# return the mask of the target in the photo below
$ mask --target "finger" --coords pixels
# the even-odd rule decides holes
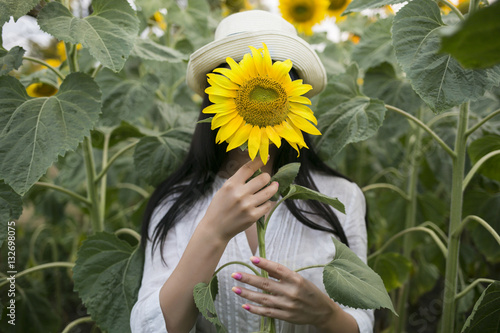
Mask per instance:
[[[249,193],[253,194],[257,192],[270,183],[271,177],[269,174],[265,172],[252,179],[245,184],[245,187],[248,192]]]
[[[252,199],[255,204],[255,206],[258,206],[264,203],[270,199],[271,199],[274,194],[278,191],[279,187],[279,186],[278,182],[274,182],[270,184],[270,185],[253,195]]]
[[[255,287],[263,291],[271,293],[275,295],[283,294],[283,290],[277,281],[252,274],[246,273],[236,272],[231,275],[232,278],[241,282]]]
[[[264,163],[258,158],[255,159],[250,161],[246,163],[231,177],[239,180],[244,183],[245,182],[260,168],[263,167]]]
[[[251,304],[243,304],[242,307],[246,310],[254,314],[260,315],[261,316],[273,318],[281,320],[285,320],[289,321],[292,317],[290,313],[286,311],[281,309],[263,306],[259,306]]]
[[[244,298],[252,302],[257,303],[263,306],[271,307],[275,308],[279,308],[281,303],[279,297],[268,293],[264,293],[255,291],[240,287],[232,287],[232,291],[239,296]]]
[[[261,257],[252,256],[250,259],[251,262],[258,267],[268,272],[270,276],[279,280],[283,281],[287,281],[292,280],[293,276],[297,273],[284,266],[280,264]]]

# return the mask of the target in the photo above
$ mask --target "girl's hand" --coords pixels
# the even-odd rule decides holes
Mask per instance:
[[[264,164],[258,157],[254,161],[250,161],[245,164],[231,177],[227,180],[214,196],[208,208],[204,218],[205,222],[209,224],[209,229],[224,240],[228,241],[237,234],[247,229],[261,217],[268,213],[272,207],[273,203],[268,200],[278,191],[278,183],[274,182],[266,187],[272,177],[267,173],[263,173],[247,182],[247,180]]]
[[[241,273],[237,272],[232,274],[233,278],[267,292],[265,293],[250,290],[245,288],[233,287],[233,292],[242,297],[253,302],[261,305],[243,304],[243,308],[254,314],[284,320],[291,323],[298,324],[310,324],[320,328],[327,326],[339,311],[343,312],[341,308],[311,282],[303,277],[299,274],[280,264],[263,258],[255,257],[251,257],[251,261],[258,267],[268,272],[270,276],[279,280],[277,281],[246,273]]]

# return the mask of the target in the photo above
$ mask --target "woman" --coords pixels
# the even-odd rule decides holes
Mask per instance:
[[[308,136],[304,135],[305,144],[311,149],[302,149],[298,157],[293,146],[284,141],[280,148],[271,145],[267,164],[257,158],[251,161],[247,152],[236,148],[226,152],[227,144],[215,144],[216,132],[211,130],[209,124],[199,123],[195,130],[189,152],[183,165],[157,188],[150,200],[144,219],[142,241],[146,249],[145,267],[139,296],[131,315],[132,332],[215,332],[215,328],[200,315],[194,303],[192,292],[195,285],[201,282],[208,283],[217,268],[230,261],[251,261],[255,268],[267,270],[273,279],[266,279],[256,276],[247,267],[230,265],[218,273],[219,291],[215,304],[218,316],[230,332],[254,332],[259,330],[260,315],[276,318],[276,332],[369,332],[373,330],[373,311],[347,308],[339,305],[328,297],[323,286],[321,269],[308,269],[298,273],[293,271],[302,267],[327,263],[333,259],[336,250],[330,238],[334,235],[349,246],[365,263],[367,246],[364,197],[359,187],[325,165],[314,152]],[[220,23],[216,31],[215,40],[193,53],[188,64],[187,83],[194,91],[205,97],[202,110],[210,104],[204,92],[207,83],[206,74],[225,62],[227,56],[239,62],[250,46],[260,47],[263,43],[267,44],[273,61],[291,60],[294,67],[289,76],[297,76],[313,87],[308,96],[320,93],[326,83],[326,74],[323,65],[312,48],[297,35],[293,26],[279,17],[263,11],[249,11],[229,16]],[[266,234],[266,259],[257,257],[258,247],[255,220],[269,213],[275,203],[269,200],[278,191],[278,184],[274,182],[267,186],[271,176],[280,166],[292,162],[301,162],[301,168],[295,182],[339,199],[346,206],[346,216],[316,201],[289,201],[277,208],[271,218]],[[264,173],[248,181],[259,167]],[[201,112],[200,119],[207,117]]]

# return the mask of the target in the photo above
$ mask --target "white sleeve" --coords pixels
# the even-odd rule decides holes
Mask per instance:
[[[351,182],[352,194],[352,199],[346,207],[346,219],[343,227],[351,250],[365,263],[367,263],[367,236],[365,215],[366,211],[366,204],[364,195],[360,188],[355,184]],[[343,307],[344,311],[350,314],[357,322],[360,333],[373,333],[374,317],[374,310],[366,310]]]
[[[177,243],[176,228],[171,228],[168,233],[165,241],[163,250],[165,263],[162,261],[160,248],[158,245],[152,253],[152,245],[150,241],[147,242],[145,250],[145,258],[142,281],[137,300],[131,312],[130,323],[132,333],[147,332],[166,332],[165,324],[159,301],[159,293],[161,288],[179,262],[180,258]],[[149,236],[151,237],[156,226],[169,208],[168,205],[163,205],[154,211],[148,231]]]

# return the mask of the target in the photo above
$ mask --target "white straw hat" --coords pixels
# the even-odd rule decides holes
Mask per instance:
[[[245,54],[250,52],[249,46],[262,49],[262,43],[266,44],[273,60],[278,61],[291,60],[294,68],[304,83],[312,85],[313,89],[304,95],[311,97],[319,93],[324,89],[327,80],[324,66],[316,53],[307,42],[298,36],[295,27],[280,16],[261,10],[251,10],[230,15],[222,20],[217,27],[214,40],[196,51],[191,56],[188,64],[186,78],[188,86],[202,97],[207,84],[207,78],[206,74],[211,72],[216,67],[226,62],[226,58],[229,57],[238,62],[242,59]]]

